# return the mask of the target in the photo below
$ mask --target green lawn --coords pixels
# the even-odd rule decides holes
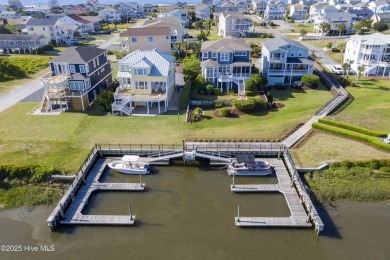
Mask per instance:
[[[321,48],[325,48],[329,42],[331,42],[333,43],[333,47],[337,47],[340,43],[345,43],[345,39],[323,39],[319,40],[308,40],[304,41],[314,46],[320,47]]]
[[[275,100],[286,105],[278,111],[265,111],[233,118],[216,118],[211,111],[205,111],[205,119],[201,122],[191,124],[185,122],[185,114],[181,112],[178,119],[177,112],[165,114],[154,117],[103,116],[95,110],[85,113],[63,113],[57,116],[43,116],[33,115],[29,113],[38,103],[20,103],[0,114],[0,161],[4,164],[14,164],[27,165],[32,163],[40,165],[53,165],[68,173],[74,172],[79,167],[85,156],[95,143],[129,143],[180,144],[183,139],[255,139],[264,138],[272,139],[277,138],[286,131],[294,127],[299,123],[307,121],[321,105],[331,98],[331,93],[322,88],[306,91],[293,89],[272,91]],[[25,154],[24,147],[29,147],[30,155]]]
[[[362,78],[359,82],[359,87],[348,87],[347,89],[354,98],[355,98],[353,102],[340,113],[333,118],[336,120],[341,121],[360,126],[375,130],[388,131],[390,132],[390,80],[386,79],[380,79]],[[354,81],[355,76],[350,76],[350,79]]]

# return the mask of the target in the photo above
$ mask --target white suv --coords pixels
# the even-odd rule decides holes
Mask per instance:
[[[338,66],[332,66],[332,72],[338,75],[342,75],[343,74],[343,70],[342,67],[337,65]]]

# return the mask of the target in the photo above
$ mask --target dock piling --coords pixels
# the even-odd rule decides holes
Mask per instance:
[[[238,204],[238,208],[237,217],[237,222],[241,221],[240,220],[240,204]]]
[[[131,205],[131,203],[129,203],[129,211],[130,221],[132,218]]]

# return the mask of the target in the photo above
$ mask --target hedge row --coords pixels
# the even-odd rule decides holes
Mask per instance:
[[[369,129],[353,125],[341,122],[339,122],[327,119],[321,118],[320,120],[319,118],[319,123],[334,126],[345,129],[349,130],[363,134],[376,137],[385,137],[387,136],[387,132],[371,130]]]
[[[383,142],[374,137],[359,133],[345,129],[340,128],[329,125],[318,123],[313,123],[312,126],[313,128],[329,132],[333,134],[351,138],[357,140],[361,141],[366,142],[378,148],[385,150],[390,151],[390,145],[386,144]]]
[[[336,168],[341,167],[345,168],[362,167],[373,169],[373,170],[377,170],[386,168],[390,168],[390,160],[380,160],[372,159],[374,160],[364,161],[353,161],[345,160],[347,161],[335,162],[329,164],[330,168]]]
[[[185,109],[187,106],[189,102],[190,98],[191,86],[191,82],[189,81],[187,81],[184,86],[182,90],[181,97],[180,95],[179,105],[181,109]]]

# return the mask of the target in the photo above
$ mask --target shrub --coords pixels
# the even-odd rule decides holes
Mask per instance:
[[[246,97],[247,96],[256,96],[256,92],[255,91],[247,90],[245,92]]]
[[[250,98],[246,100],[233,100],[232,103],[238,110],[252,110],[259,107],[265,108],[267,105],[265,100],[257,98]]]
[[[310,74],[306,75],[301,78],[301,82],[305,84],[307,84],[313,86],[317,86],[320,80],[321,79],[317,76],[313,74]]]
[[[107,55],[113,55],[115,53],[111,50],[108,50],[107,53]]]
[[[211,95],[212,93],[213,95],[214,90],[214,86],[210,84],[211,85],[207,85],[206,88],[207,94]]]
[[[361,127],[345,123],[331,120],[323,118],[321,118],[320,120],[319,118],[319,123],[330,125],[345,129],[357,132],[363,134],[376,137],[385,137],[387,136],[387,132],[379,131],[377,131]]]
[[[249,79],[245,81],[245,89],[249,91],[255,91],[256,89],[256,83],[253,81],[255,80]]]
[[[199,107],[198,107],[193,110],[191,116],[192,114],[192,121],[201,121],[203,118],[203,110]]]
[[[214,88],[214,90],[213,91],[215,95],[221,95],[222,92],[221,91],[219,88]]]
[[[219,109],[220,114],[225,117],[229,117],[231,114],[230,108],[226,107]]]
[[[107,111],[111,111],[111,106],[114,101],[114,95],[112,91],[107,90],[103,90],[97,98],[96,101],[103,109]]]

